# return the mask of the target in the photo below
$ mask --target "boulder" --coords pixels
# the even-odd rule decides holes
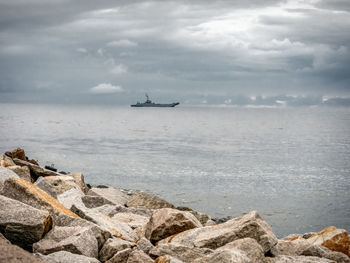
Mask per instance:
[[[78,188],[72,188],[62,193],[57,196],[57,200],[66,207],[66,208],[71,209],[73,205],[82,209],[86,209],[86,208],[82,200],[82,198],[84,195],[84,193]]]
[[[82,200],[84,204],[87,208],[94,208],[102,206],[108,204],[108,205],[112,205],[113,203],[101,196],[85,195],[82,198]]]
[[[143,236],[140,240],[139,239],[137,243],[137,247],[140,251],[141,250],[147,254],[149,254],[150,250],[154,248],[153,244],[147,239],[144,237]]]
[[[36,254],[37,257],[49,263],[96,263],[100,263],[100,261],[95,258],[89,257],[82,255],[74,254],[70,252],[66,251],[57,251],[59,252],[55,252],[48,255]]]
[[[43,178],[46,180],[50,183],[51,187],[55,190],[56,194],[59,195],[73,188],[80,190],[83,193],[79,185],[75,182],[74,178],[68,175],[59,175],[55,176],[47,176]]]
[[[9,166],[16,165],[13,161],[11,157],[9,157],[4,154],[0,154],[0,162],[4,164],[5,165],[0,165],[5,167]],[[2,161],[4,162],[1,162]]]
[[[15,173],[9,169],[5,167],[1,166],[0,167],[0,194],[4,186],[5,181],[10,178],[14,177],[15,178],[19,178],[19,176]]]
[[[20,246],[25,249],[31,249],[32,244],[38,241],[51,229],[52,225],[52,220],[48,212],[40,210],[20,202],[0,195],[0,232],[4,234],[6,238],[15,244]]]
[[[112,204],[124,206],[128,201],[129,200],[129,196],[117,189],[112,187],[102,188],[93,187],[88,191],[88,195],[99,196],[100,196],[106,199],[112,203]]]
[[[295,256],[301,255],[302,252],[307,249],[310,245],[310,243],[305,239],[301,237],[297,237],[296,239],[288,240],[289,239],[282,240],[278,240],[278,243],[271,250],[271,254],[274,256],[282,255]]]
[[[117,213],[110,219],[115,220],[116,220],[120,222],[123,222],[127,224],[133,229],[137,228],[141,228],[145,227],[149,220],[149,217],[147,217],[135,214],[129,213]]]
[[[190,263],[194,260],[198,258],[201,258],[208,255],[213,253],[214,251],[210,249],[204,248],[191,248],[183,246],[179,246],[171,244],[163,244],[155,247],[150,250],[149,254],[153,257],[158,257],[168,255],[176,258],[186,263]]]
[[[145,237],[149,239],[153,243],[172,235],[191,229],[201,227],[202,225],[194,215],[187,211],[182,211],[170,208],[163,208],[155,210],[146,227]]]
[[[45,177],[39,177],[35,183],[34,184],[41,189],[47,193],[54,198],[57,199],[57,195],[55,190],[47,180],[45,180]]]
[[[324,258],[336,261],[338,263],[350,263],[350,258],[344,254],[340,252],[333,251],[323,246],[319,245],[310,245],[306,250],[301,253],[301,255],[308,256],[315,256],[317,257]]]
[[[158,244],[162,244],[169,243],[191,247],[203,247],[215,249],[235,240],[247,237],[250,237],[256,240],[262,247],[265,252],[269,251],[278,241],[271,228],[260,216],[255,210],[243,216],[232,219],[224,223],[211,226],[206,226],[204,227],[191,229],[169,237],[158,242]]]
[[[91,229],[87,227],[61,227],[55,226],[43,239],[33,245],[33,251],[39,253],[45,254],[50,254],[54,252],[61,251],[67,251],[76,254],[84,255],[88,257],[98,258],[98,243]]]
[[[68,175],[68,176],[72,177],[75,182],[85,194],[87,194],[89,190],[88,186],[85,183],[83,174],[79,172],[74,172]]]
[[[191,262],[195,263],[219,263],[217,262],[224,263],[250,263],[252,262],[244,252],[236,249],[231,249],[229,250],[215,251],[215,252],[204,257],[195,260]]]
[[[75,218],[68,216],[64,214],[60,214],[54,217],[54,225],[57,226],[78,227],[88,227],[93,233],[98,243],[98,246],[99,250],[100,250],[108,239],[112,236],[110,232],[91,222],[81,218]]]
[[[128,241],[135,242],[138,238],[138,237],[131,227],[124,223],[116,220],[111,220],[111,218],[101,213],[95,211],[91,209],[80,207],[79,208],[74,205],[72,205],[71,210],[81,217],[98,225],[107,230],[114,236]]]
[[[8,169],[9,169],[15,173],[21,178],[30,182],[32,182],[32,178],[31,177],[29,168],[25,166],[22,167],[17,165],[16,165],[8,167]]]
[[[8,197],[19,201],[29,205],[36,208],[49,211],[51,216],[57,215],[61,213],[65,214],[72,217],[79,217],[71,211],[65,207],[58,201],[47,193],[39,188],[33,184],[23,179],[17,178],[10,178],[5,181],[4,186],[2,193],[3,195]]]
[[[104,262],[108,260],[114,256],[117,252],[128,248],[132,248],[137,244],[130,242],[126,241],[119,238],[109,238],[105,243],[99,253],[99,260],[100,258],[101,262]]]
[[[336,262],[328,259],[326,259],[317,257],[301,256],[291,256],[282,255],[272,258],[268,258],[268,261],[266,262],[273,263],[334,263]]]
[[[127,263],[152,263],[155,261],[146,254],[143,251],[139,250],[135,249],[137,250],[134,250],[130,253],[128,258]]]
[[[110,263],[123,263],[127,262],[128,258],[132,251],[132,249],[128,248],[125,249],[120,251],[119,251],[110,259],[107,261],[105,262]]]
[[[24,161],[28,160],[26,158],[26,156],[24,150],[20,148],[16,148],[18,149],[14,149],[12,152],[12,159],[16,158]]]
[[[184,262],[180,260],[171,256],[167,255],[163,256],[161,256],[155,259],[154,263],[182,263]]]
[[[257,242],[255,239],[251,238],[242,238],[244,239],[239,239],[231,242],[217,249],[217,251],[224,250],[230,250],[232,249],[237,250],[237,249],[242,251],[245,252],[248,257],[251,261],[251,262],[258,263],[262,263],[266,262],[263,249],[262,248]]]
[[[192,209],[188,207],[179,206],[181,207],[176,207],[177,210],[183,211],[187,211],[193,214],[199,221],[203,226],[206,225],[209,220],[211,220],[211,217],[209,215],[195,211]]]
[[[44,263],[47,261],[43,261],[39,259],[32,254],[19,247],[15,245],[13,245],[6,239],[0,234],[0,262],[3,263],[21,263],[19,262],[28,263]]]
[[[13,160],[16,165],[23,166],[27,166],[30,170],[32,178],[33,176],[34,182],[38,177],[42,176],[44,177],[47,176],[57,176],[61,174],[55,172],[41,167],[37,165],[30,162],[15,158]]]
[[[345,254],[350,257],[350,242],[349,235],[346,230],[342,229],[339,229],[333,226],[330,226],[319,232],[313,235],[306,240],[310,242],[310,244],[317,245],[321,245],[331,250],[344,253]]]
[[[153,209],[168,208],[175,208],[174,205],[154,195],[149,194],[142,192],[141,193],[137,193],[132,195],[130,199],[126,204],[126,206],[130,207],[141,208]]]

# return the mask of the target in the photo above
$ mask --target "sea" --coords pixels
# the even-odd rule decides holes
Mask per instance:
[[[108,185],[125,189],[138,190],[154,193],[177,206],[187,206],[216,218],[240,216],[255,209],[272,227],[278,238],[293,233],[303,233],[317,231],[331,225],[350,230],[350,108],[322,107],[288,107],[266,108],[198,106],[180,106],[173,108],[133,108],[126,106],[0,104],[0,153],[19,147],[24,148],[28,157],[37,160],[42,166],[54,164],[59,171],[73,172],[78,171],[84,174],[86,182],[95,185]]]

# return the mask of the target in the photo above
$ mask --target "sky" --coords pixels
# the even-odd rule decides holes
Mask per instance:
[[[268,98],[295,100],[295,99],[324,101],[331,97],[345,98],[350,97],[350,0],[269,0],[169,1],[61,0],[0,0],[0,102],[31,103],[77,103],[128,104],[143,100],[145,91],[157,102],[207,103],[228,104],[247,103]]]

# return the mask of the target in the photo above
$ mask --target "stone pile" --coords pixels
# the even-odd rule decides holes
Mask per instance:
[[[230,219],[225,222],[214,222],[209,216],[185,207],[178,207],[156,196],[145,193],[135,193],[128,195],[118,189],[110,187],[88,187],[84,181],[84,177],[81,173],[61,174],[41,167],[33,160],[29,160],[21,148],[0,156],[0,262],[56,262],[66,263],[70,262],[113,263],[121,262],[132,263],[164,262],[175,263],[202,263],[251,262],[255,263],[272,262],[277,263],[288,262],[336,262],[350,263],[350,243],[349,234],[344,230],[331,226],[317,233],[308,233],[303,235],[293,234],[278,240],[268,223],[255,211],[239,217]]]

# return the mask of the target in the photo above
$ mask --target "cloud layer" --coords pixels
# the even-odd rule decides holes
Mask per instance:
[[[62,99],[69,97],[72,102],[93,102],[95,99],[90,88],[99,83],[116,83],[124,88],[123,98],[116,98],[117,103],[128,103],[146,92],[170,99],[175,97],[220,96],[227,98],[239,95],[247,96],[288,94],[293,95],[327,95],[350,96],[350,5],[348,1],[337,0],[231,1],[131,1],[55,0],[50,2],[38,0],[0,1],[0,101],[15,101],[25,95],[32,101],[45,100],[48,96],[43,90]],[[50,83],[49,88],[39,88],[38,83]],[[91,98],[84,96],[80,94],[91,94]]]

